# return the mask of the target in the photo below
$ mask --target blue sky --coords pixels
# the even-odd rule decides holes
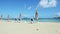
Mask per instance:
[[[60,16],[60,0],[0,0],[0,14],[2,14],[4,19],[5,18],[6,18],[9,13],[11,19],[12,18],[16,18],[17,16],[17,19],[20,13],[22,14],[22,17],[27,17],[32,18],[30,17],[35,17],[36,8],[38,8],[38,14],[39,18],[52,18],[56,16],[56,15]]]

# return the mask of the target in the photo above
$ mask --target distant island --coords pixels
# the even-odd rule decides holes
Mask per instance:
[[[60,17],[53,17],[59,19],[60,19]]]

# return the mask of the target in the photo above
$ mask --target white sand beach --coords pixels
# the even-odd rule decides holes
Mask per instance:
[[[21,23],[13,21],[8,21],[10,22],[6,21],[0,20],[0,34],[60,34],[60,23],[58,22],[41,22],[30,24],[27,23],[29,22],[22,22],[24,23],[19,22]]]

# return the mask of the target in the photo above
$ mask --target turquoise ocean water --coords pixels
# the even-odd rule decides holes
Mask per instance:
[[[38,22],[60,22],[60,19],[48,18],[40,18],[39,17]],[[29,19],[23,19],[21,20],[28,21],[32,21]],[[36,21],[34,18],[33,21]]]
[[[60,22],[60,19],[56,19],[50,18],[43,18],[45,19],[40,19],[37,21],[42,22]]]
[[[60,22],[60,19],[50,18],[40,18],[39,17],[38,22]],[[28,22],[32,20],[29,18],[23,18],[22,21],[28,21]],[[11,18],[10,20],[16,20],[12,18]],[[36,21],[34,18],[33,21]],[[2,19],[5,20],[7,19]],[[18,19],[17,18],[17,20],[18,20]]]
[[[38,22],[60,22],[60,19],[50,19],[50,18],[43,18],[43,19],[38,19]],[[27,20],[25,19],[26,21],[30,21],[30,19],[27,19]],[[34,19],[34,21],[37,21]],[[23,20],[25,20],[23,19]]]

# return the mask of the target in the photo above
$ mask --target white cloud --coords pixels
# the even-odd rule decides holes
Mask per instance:
[[[30,6],[26,9],[31,10],[33,8]]]
[[[39,6],[45,8],[52,7],[56,7],[57,3],[57,0],[41,0],[38,5]]]

